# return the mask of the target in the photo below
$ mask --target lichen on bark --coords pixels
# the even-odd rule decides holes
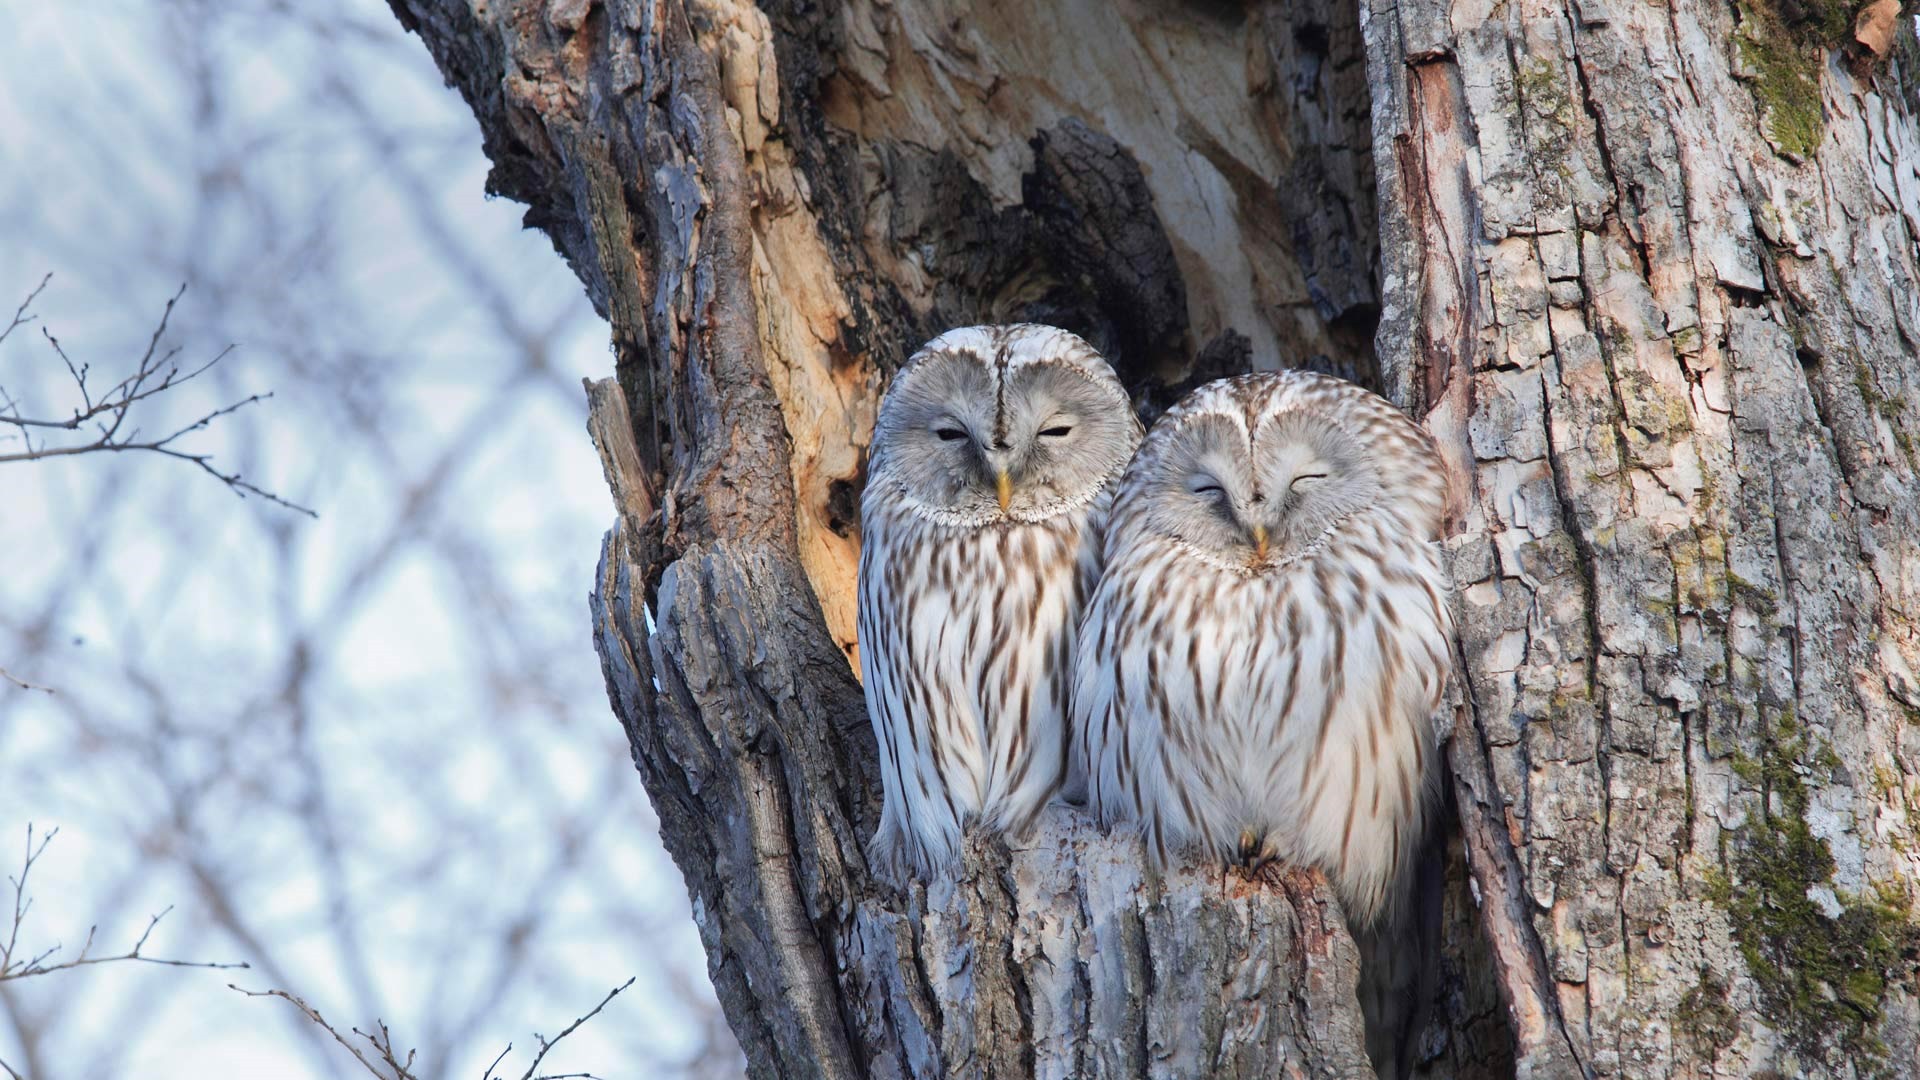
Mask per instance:
[[[1853,46],[1855,22],[1864,4],[1861,0],[1734,0],[1740,24],[1735,45],[1760,107],[1767,138],[1776,150],[1796,163],[1811,159],[1823,138],[1825,120],[1821,97],[1821,70],[1835,51]],[[1911,15],[1902,20],[1909,25],[1903,32],[1911,36]]]

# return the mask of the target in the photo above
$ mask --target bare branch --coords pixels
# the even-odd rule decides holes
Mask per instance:
[[[359,1035],[374,1047],[379,1053],[383,1062],[394,1071],[396,1077],[410,1077],[416,1051],[412,1049],[407,1050],[405,1063],[397,1060],[390,1031],[384,1021],[375,1020],[380,1033],[377,1037],[362,1031],[356,1027],[352,1029],[354,1034]]]
[[[12,967],[12,958],[17,947],[20,928],[32,903],[25,890],[32,868],[53,838],[59,833],[57,827],[44,835],[37,848],[34,843],[32,823],[28,823],[26,833],[26,850],[20,875],[16,878],[8,877],[15,893],[11,925],[6,945],[0,949],[0,972]]]
[[[0,342],[4,342],[9,335],[17,328],[33,321],[35,317],[29,314],[31,305],[49,283],[53,275],[49,271],[28,295],[19,306],[7,327],[0,331]]]
[[[361,1053],[360,1049],[327,1021],[320,1013],[301,998],[279,989],[257,991],[245,989],[234,984],[228,984],[229,988],[249,997],[276,997],[291,1003],[313,1023],[324,1030],[352,1054],[368,1073],[382,1080],[417,1080],[408,1068],[414,1058],[410,1050],[405,1067],[395,1061],[392,1053],[390,1035],[386,1040],[385,1045],[355,1028],[351,1030],[372,1044],[381,1055],[381,1062],[388,1065],[392,1072],[382,1072],[378,1066]],[[379,1026],[384,1035],[387,1031],[383,1022]]]
[[[160,438],[140,440],[138,427],[121,434],[136,405],[199,378],[231,354],[230,344],[199,366],[183,369],[177,362],[179,349],[160,350],[175,307],[187,288],[183,283],[169,300],[134,371],[97,396],[89,383],[90,365],[74,361],[54,334],[42,326],[43,336],[64,365],[81,396],[81,406],[62,419],[24,416],[17,400],[0,388],[0,424],[15,428],[23,449],[0,455],[1,464],[94,453],[149,452],[192,464],[242,497],[252,495],[310,517],[318,514],[245,480],[239,472],[225,472],[212,464],[211,455],[180,450],[171,445],[177,440],[243,408],[272,398],[272,393],[255,394],[212,411]],[[55,446],[33,438],[34,432],[80,431],[91,425],[93,432],[91,440]],[[51,278],[48,274],[20,306],[0,340],[33,318],[29,307]]]
[[[180,960],[147,956],[142,952],[158,923],[172,910],[171,906],[153,916],[135,944],[126,953],[96,957],[90,955],[97,927],[90,927],[85,941],[74,959],[53,963],[47,962],[61,950],[61,945],[50,946],[22,961],[15,961],[21,928],[32,907],[32,899],[26,890],[31,870],[59,831],[57,827],[44,834],[36,845],[34,841],[34,826],[29,822],[26,833],[26,849],[20,875],[8,877],[15,894],[12,918],[6,941],[0,948],[0,983],[105,963],[136,962],[172,967],[222,969],[248,969],[246,962],[209,962]]]
[[[248,997],[274,997],[288,1002],[350,1052],[369,1074],[381,1080],[418,1080],[413,1071],[416,1051],[408,1049],[403,1060],[394,1046],[391,1031],[383,1021],[375,1020],[376,1034],[353,1027],[348,1030],[367,1043],[377,1056],[370,1060],[354,1042],[336,1028],[302,998],[279,989],[251,990],[228,983],[229,988]],[[554,1047],[586,1022],[600,1013],[611,1000],[634,983],[635,977],[631,978],[609,992],[594,1008],[578,1018],[550,1041],[535,1033],[539,1051],[520,1080],[600,1080],[595,1074],[584,1072],[536,1075],[541,1062]],[[510,1042],[486,1069],[482,1080],[498,1080],[495,1070],[513,1048]]]
[[[627,981],[609,992],[594,1008],[577,1019],[550,1041],[536,1033],[535,1037],[541,1047],[520,1080],[564,1080],[568,1078],[592,1078],[592,1073],[549,1074],[535,1075],[541,1062],[551,1049],[586,1022],[598,1014],[615,997],[634,983],[636,977],[630,977]],[[483,1080],[495,1080],[492,1065]],[[512,1048],[510,1043],[502,1053],[501,1058]],[[494,1065],[498,1065],[500,1058],[496,1058]]]

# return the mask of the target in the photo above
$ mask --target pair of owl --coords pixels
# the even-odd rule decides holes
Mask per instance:
[[[927,344],[897,375],[878,413],[863,504],[857,615],[866,701],[879,746],[885,801],[871,855],[885,873],[929,875],[956,859],[965,827],[1021,832],[1056,794],[1081,799],[1105,826],[1139,829],[1157,866],[1195,848],[1253,868],[1275,859],[1323,868],[1355,922],[1369,924],[1388,900],[1423,821],[1434,714],[1449,667],[1451,624],[1437,544],[1445,493],[1444,469],[1428,436],[1384,399],[1346,382],[1300,370],[1242,376],[1201,386],[1143,435],[1124,388],[1101,356],[1081,338],[1048,326],[1016,325],[955,329]]]

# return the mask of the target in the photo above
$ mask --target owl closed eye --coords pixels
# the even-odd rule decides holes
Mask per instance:
[[[902,500],[949,523],[983,525],[1001,518],[1032,523],[1087,500],[1116,474],[1137,442],[1137,424],[1112,372],[1075,363],[1025,360],[1003,364],[973,348],[957,346],[932,352],[932,345],[905,370],[883,404],[870,465],[870,483],[888,483]]]

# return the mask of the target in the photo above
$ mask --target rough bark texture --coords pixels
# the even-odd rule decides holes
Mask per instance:
[[[1451,755],[1470,862],[1524,1075],[1913,1075],[1920,1070],[1914,979],[1920,808],[1920,503],[1915,440],[1920,431],[1920,151],[1911,20],[1891,66],[1851,39],[1852,5],[1536,0],[1496,7],[1448,0],[1367,1],[1364,9],[1385,237],[1385,312],[1377,345],[1391,393],[1424,417],[1450,452],[1461,507],[1454,551],[1466,682]]]
[[[918,343],[952,324],[1033,318],[1077,330],[1108,353],[1150,416],[1195,381],[1254,366],[1315,366],[1379,387],[1429,425],[1449,455],[1461,638],[1447,783],[1458,826],[1445,844],[1432,1020],[1412,1048],[1424,1076],[1900,1075],[1920,1069],[1913,890],[1920,873],[1920,359],[1920,149],[1911,22],[1837,0],[1602,0],[995,4],[701,0],[391,0],[475,110],[494,166],[489,189],[526,203],[612,325],[617,379],[591,385],[592,425],[620,515],[604,549],[592,610],[610,693],[692,896],[716,987],[758,1076],[1366,1076],[1355,993],[1357,954],[1324,887],[1300,874],[1270,888],[1190,871],[1147,883],[1135,853],[1061,809],[1013,848],[978,840],[955,877],[896,895],[870,881],[861,858],[880,795],[858,684],[852,601],[863,456],[883,381]]]

